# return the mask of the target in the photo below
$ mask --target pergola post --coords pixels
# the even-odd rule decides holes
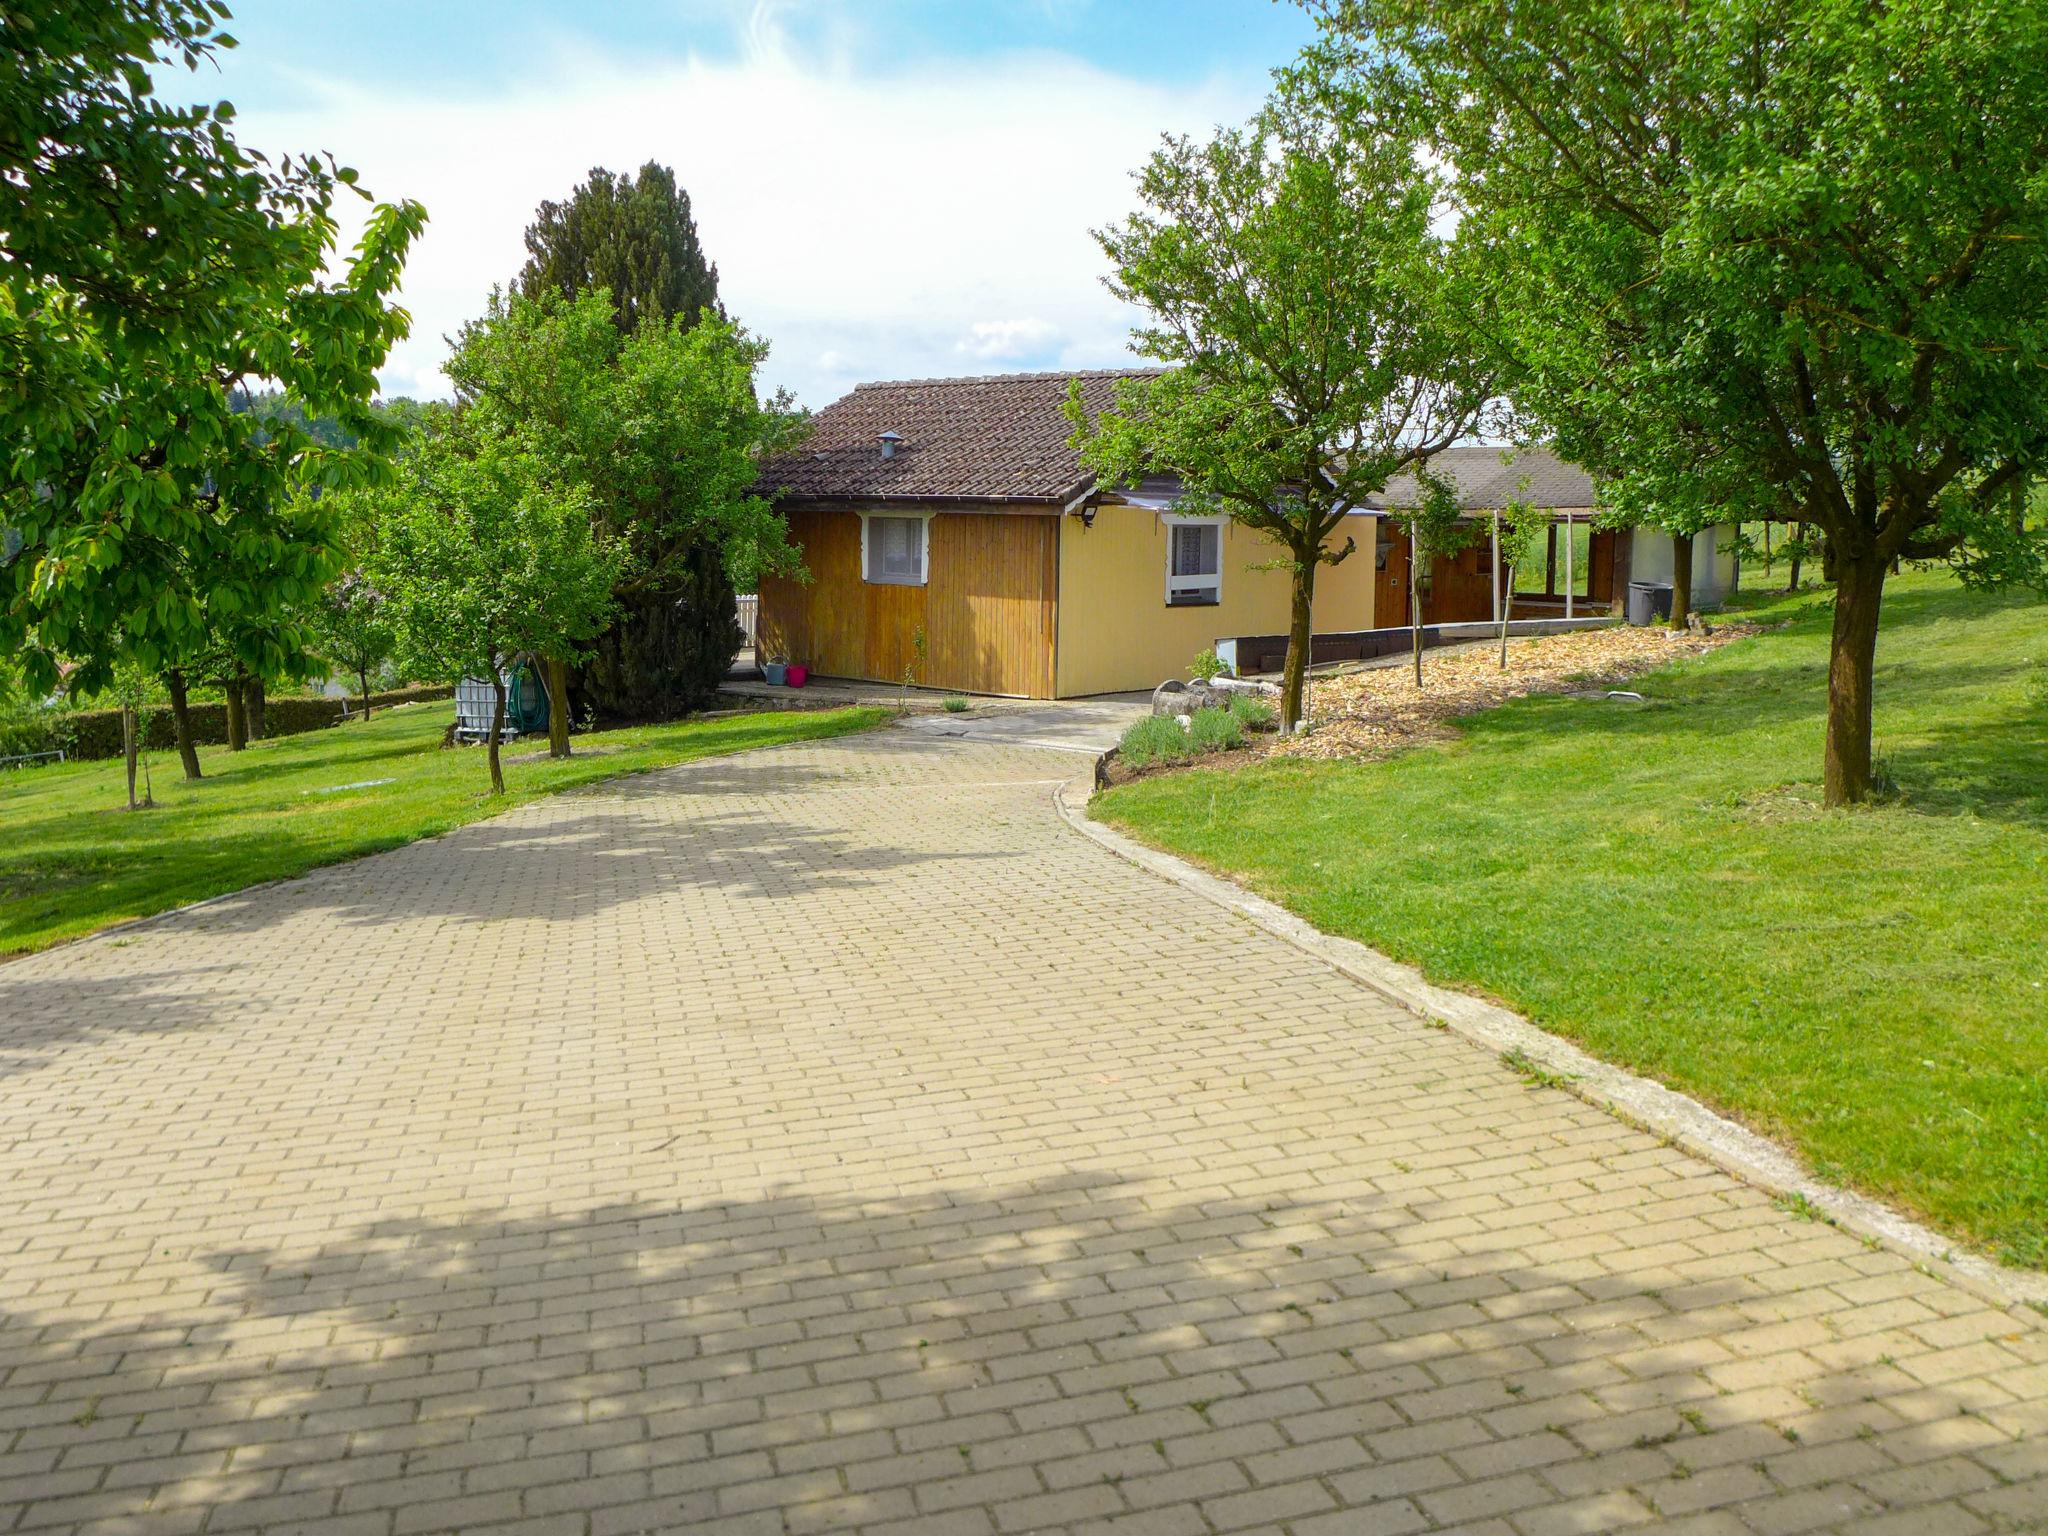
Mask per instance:
[[[1573,616],[1574,588],[1572,563],[1574,546],[1573,525],[1573,515],[1567,511],[1565,515],[1564,568],[1565,618],[1569,621]]]
[[[1491,512],[1492,575],[1492,620],[1498,626],[1502,616],[1502,573],[1500,555],[1500,514],[1497,508]]]

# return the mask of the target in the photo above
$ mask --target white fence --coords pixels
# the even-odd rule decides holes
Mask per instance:
[[[758,644],[759,597],[754,594],[741,594],[736,599],[738,621],[744,633],[744,646],[749,649],[756,648]]]

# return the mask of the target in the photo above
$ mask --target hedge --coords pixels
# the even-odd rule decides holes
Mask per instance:
[[[121,712],[117,707],[75,711],[51,710],[33,719],[17,717],[0,730],[0,756],[61,749],[74,759],[101,759],[121,756]],[[360,707],[361,699],[286,697],[269,697],[264,710],[267,739],[327,728]],[[188,712],[196,745],[223,745],[227,739],[227,708],[225,703],[194,703]],[[370,694],[372,710],[408,702],[452,698],[453,687],[437,684]],[[175,726],[168,704],[151,708],[143,743],[151,750],[175,751]]]

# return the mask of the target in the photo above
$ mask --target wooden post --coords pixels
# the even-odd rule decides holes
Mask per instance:
[[[1499,511],[1495,508],[1491,514],[1491,547],[1492,619],[1497,624],[1502,621],[1502,583],[1501,576]]]
[[[1573,556],[1574,538],[1572,514],[1567,513],[1565,522],[1564,561],[1565,616],[1568,621],[1574,616],[1573,575]]]

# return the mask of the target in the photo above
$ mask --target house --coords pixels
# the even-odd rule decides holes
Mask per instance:
[[[816,414],[805,446],[764,466],[759,489],[776,496],[812,579],[763,579],[758,596],[758,654],[799,662],[821,675],[997,694],[1053,699],[1148,688],[1185,672],[1198,651],[1245,636],[1262,642],[1232,654],[1266,658],[1289,627],[1292,589],[1279,544],[1222,516],[1188,516],[1176,510],[1178,484],[1168,476],[1125,490],[1101,487],[1079,461],[1063,405],[1074,383],[1091,415],[1111,408],[1117,382],[1157,372],[1135,369],[865,383]],[[1557,511],[1542,591],[1516,593],[1514,617],[1617,610],[1629,580],[1670,574],[1670,540],[1648,531],[1592,529],[1594,490],[1587,474],[1542,450],[1461,446],[1431,460],[1457,484],[1462,507],[1476,519],[1517,496]],[[1408,544],[1381,514],[1414,498],[1414,483],[1400,479],[1345,519],[1331,546],[1356,545],[1348,559],[1319,569],[1312,617],[1318,637],[1407,624]],[[1424,623],[1487,620],[1495,615],[1491,549],[1482,539],[1453,559],[1436,562],[1424,587]],[[1711,531],[1694,570],[1698,601],[1719,597],[1721,560]]]
[[[1541,583],[1532,587],[1533,572],[1516,574],[1511,618],[1572,617],[1602,611],[1621,612],[1629,582],[1671,582],[1673,571],[1673,539],[1652,528],[1603,529],[1595,526],[1595,483],[1586,471],[1541,447],[1508,448],[1472,445],[1451,448],[1431,458],[1430,468],[1453,482],[1462,512],[1477,522],[1518,499],[1552,513]],[[1433,624],[1496,620],[1492,550],[1483,533],[1456,556],[1435,561],[1423,585],[1423,622]],[[1718,603],[1734,585],[1735,528],[1730,524],[1706,529],[1695,537],[1692,596],[1695,607]],[[1376,611],[1381,626],[1405,624],[1410,551],[1392,523],[1381,521],[1381,542],[1376,551]],[[1377,510],[1413,504],[1419,489],[1412,475],[1396,476],[1370,504]]]
[[[812,581],[763,579],[758,618],[762,655],[782,654],[824,675],[893,682],[911,671],[922,686],[1050,699],[1147,688],[1186,671],[1195,655],[1221,637],[1286,629],[1291,604],[1289,574],[1267,566],[1283,553],[1277,544],[1222,517],[1185,517],[1174,510],[1175,484],[1161,480],[1127,492],[1101,488],[1079,462],[1062,404],[1074,381],[1091,413],[1111,407],[1116,382],[1149,370],[1022,374],[864,384],[815,415],[805,447],[764,467],[762,488],[775,491]],[[1334,539],[1356,539],[1352,558],[1319,571],[1315,607],[1317,628],[1362,629],[1374,623],[1375,516],[1362,510]]]

